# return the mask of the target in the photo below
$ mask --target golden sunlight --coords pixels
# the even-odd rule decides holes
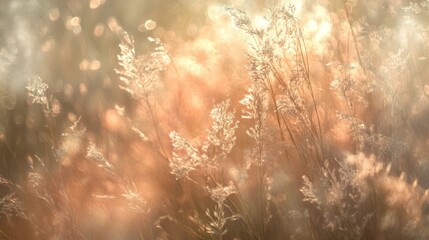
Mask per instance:
[[[144,239],[165,240],[214,239],[218,240],[339,239],[429,239],[429,68],[429,0],[363,0],[156,0],[26,0],[28,1],[0,1],[0,239],[10,240],[81,239]]]

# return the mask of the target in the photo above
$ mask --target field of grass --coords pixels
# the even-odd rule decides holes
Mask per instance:
[[[66,0],[6,0],[0,3],[0,239],[173,239],[261,240],[282,239],[382,239],[429,239],[429,69],[429,0],[302,0],[296,1],[266,0],[158,0]]]

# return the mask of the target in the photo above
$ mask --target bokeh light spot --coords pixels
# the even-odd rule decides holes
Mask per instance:
[[[79,86],[79,90],[81,95],[86,95],[88,90],[86,84],[84,83],[80,83]]]
[[[90,3],[90,7],[91,9],[95,9],[99,7],[101,5],[101,1],[99,0],[91,0]]]
[[[94,71],[99,70],[101,65],[100,61],[96,60],[95,60],[91,62],[90,66],[90,70]]]
[[[144,25],[147,30],[151,30],[155,29],[157,25],[155,21],[151,20],[147,20]]]
[[[101,23],[100,23],[96,25],[93,31],[93,35],[96,37],[101,37],[104,33],[105,29],[103,24]]]
[[[58,8],[52,8],[49,12],[49,19],[52,21],[56,21],[58,20],[60,16],[60,12]]]
[[[61,111],[61,103],[56,99],[54,99],[51,104],[52,104],[52,114],[53,116],[57,116]]]

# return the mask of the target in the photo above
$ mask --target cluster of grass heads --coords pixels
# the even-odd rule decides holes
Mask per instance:
[[[20,157],[25,159],[25,169],[20,177],[4,174],[0,178],[0,239],[320,239],[429,239],[429,180],[427,176],[429,150],[429,85],[424,67],[427,61],[429,30],[427,26],[428,1],[405,3],[329,1],[312,7],[305,4],[298,9],[293,4],[281,4],[266,10],[264,18],[254,18],[234,7],[225,7],[217,13],[227,17],[241,33],[245,51],[247,72],[238,77],[248,79],[244,84],[231,83],[231,96],[214,98],[210,111],[201,110],[204,86],[193,86],[193,74],[211,79],[211,74],[201,70],[201,64],[216,65],[209,59],[221,57],[199,55],[199,61],[172,50],[160,39],[150,37],[146,43],[150,51],[140,54],[132,37],[118,25],[115,30],[120,37],[116,68],[112,71],[117,81],[117,91],[122,91],[127,101],[115,104],[97,116],[104,128],[98,132],[91,129],[91,116],[67,115],[68,121],[61,121],[61,102],[50,86],[38,77],[31,78],[26,88],[27,93],[25,126],[29,129],[28,140],[44,142],[42,150],[34,149],[23,156],[10,146],[25,141],[11,142],[8,132],[1,134],[2,148],[10,159],[1,158],[4,163]],[[225,67],[217,70],[232,80],[236,75]],[[214,47],[208,43],[195,40],[194,44],[202,44],[204,48]],[[204,54],[220,52],[205,49]]]

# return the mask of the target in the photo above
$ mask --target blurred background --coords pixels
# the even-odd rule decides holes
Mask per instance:
[[[193,91],[193,104],[202,108],[211,106],[214,102],[211,97],[202,98],[201,94],[210,95],[210,91],[214,91],[213,96],[226,96],[239,89],[246,76],[243,36],[231,27],[230,19],[219,9],[225,5],[231,5],[244,10],[263,24],[262,16],[265,10],[280,3],[278,0],[160,0],[156,1],[144,0],[127,0],[123,1],[95,0],[38,1],[34,0],[5,0],[0,3],[0,89],[1,93],[0,132],[7,141],[2,143],[0,172],[8,176],[20,170],[28,152],[40,151],[42,142],[35,132],[44,125],[23,115],[27,107],[26,86],[31,78],[38,76],[49,85],[49,93],[59,109],[55,119],[55,133],[58,138],[66,125],[81,116],[89,131],[100,137],[104,112],[118,104],[123,105],[130,104],[130,98],[123,92],[118,90],[118,77],[113,70],[118,67],[117,56],[121,37],[125,31],[134,38],[137,55],[146,54],[152,50],[146,38],[151,37],[160,38],[173,58],[176,71],[169,69],[170,76],[185,79],[189,87],[204,86],[210,89],[208,93],[201,91]],[[396,26],[402,13],[402,7],[408,6],[409,1],[349,1],[353,9],[351,16],[354,20],[364,22],[361,32],[365,33],[375,30],[384,25]],[[331,31],[330,21],[337,21],[336,12],[343,7],[344,2],[340,0],[324,1],[294,1],[298,16],[304,9],[310,13],[302,16],[303,20],[314,18],[313,22],[305,27],[311,33],[319,29],[326,32],[313,36],[316,42],[323,41]],[[321,42],[318,55],[326,54]],[[428,16],[421,14],[418,18],[425,19]],[[393,43],[385,48],[395,48]],[[33,112],[34,118],[41,114]],[[317,25],[325,20],[325,25]],[[199,128],[195,126],[194,131],[198,132]]]
[[[0,92],[1,96],[0,125],[0,132],[3,140],[1,144],[1,162],[0,171],[3,175],[14,178],[26,169],[27,155],[37,153],[44,158],[49,150],[42,150],[50,147],[53,140],[46,136],[40,136],[45,130],[43,115],[40,111],[28,109],[27,84],[33,77],[38,76],[49,85],[48,93],[59,109],[54,119],[54,136],[57,140],[66,126],[81,116],[83,124],[99,139],[102,135],[102,116],[106,110],[113,108],[117,103],[130,104],[130,99],[126,94],[118,89],[118,78],[114,70],[118,66],[116,57],[119,52],[119,42],[125,30],[135,39],[137,55],[145,54],[152,50],[146,38],[151,37],[160,38],[172,55],[178,55],[192,47],[194,41],[201,36],[206,39],[213,35],[214,29],[221,25],[214,25],[213,21],[223,17],[219,7],[226,4],[231,4],[248,9],[257,9],[266,3],[262,1],[193,1],[171,0],[151,1],[141,0],[119,1],[97,0],[38,1],[34,0],[10,1],[6,0],[0,3]],[[196,47],[202,57],[207,41]],[[233,37],[223,41],[237,41]],[[224,22],[215,24],[228,24],[224,16]]]
[[[211,122],[209,114],[214,104],[229,98],[239,121],[241,113],[239,101],[243,98],[249,85],[246,36],[233,26],[230,17],[221,10],[223,6],[230,5],[246,11],[257,27],[264,27],[267,23],[263,16],[269,8],[290,2],[275,0],[1,0],[0,4],[0,176],[33,190],[33,177],[42,171],[44,178],[40,183],[53,199],[52,216],[47,214],[40,218],[40,225],[52,226],[54,233],[56,225],[65,227],[57,236],[66,236],[67,227],[76,226],[80,233],[93,239],[138,239],[133,220],[138,220],[137,227],[147,225],[144,221],[153,223],[171,213],[184,222],[193,220],[182,209],[193,211],[193,203],[207,197],[203,191],[178,182],[170,172],[169,159],[172,149],[168,133],[174,130],[193,143],[201,142]],[[394,0],[366,1],[320,0],[289,1],[295,5],[308,49],[312,79],[320,106],[325,106],[327,122],[335,118],[337,109],[345,108],[331,92],[331,83],[337,75],[345,74],[333,66],[353,66],[359,87],[366,84],[383,89],[376,93],[369,89],[366,96],[397,88],[402,100],[393,103],[398,110],[390,112],[382,107],[389,106],[374,99],[366,113],[358,100],[355,108],[365,121],[375,124],[375,129],[398,140],[407,133],[419,153],[408,153],[412,157],[425,155],[427,147],[429,86],[427,82],[427,23],[429,14],[424,13],[426,1],[418,1],[419,9],[414,8],[418,2]],[[170,64],[161,74],[161,84],[151,100],[152,109],[120,88],[122,84],[116,71],[122,67],[118,64],[119,45],[127,34],[133,38],[136,55],[151,55],[155,46],[148,38],[159,38],[168,53]],[[145,215],[131,214],[122,209],[128,202],[109,198],[113,194],[124,197],[121,193],[130,186],[143,195],[150,213]],[[333,125],[326,124],[326,135],[332,142],[332,149],[351,150],[352,142],[346,135],[347,129],[333,120]],[[246,137],[246,124],[237,131],[238,141],[232,154],[231,169],[239,169],[252,141]],[[47,85],[46,95],[50,110],[48,115],[43,107],[28,96],[29,84],[39,78]],[[99,159],[104,155],[120,174],[119,180],[100,170],[87,156],[90,151]],[[1,219],[0,224],[8,235],[21,239],[32,239],[32,233],[19,233],[20,225],[29,230],[33,226],[16,224],[14,229],[8,221]],[[417,161],[410,169],[422,180],[419,184],[429,186],[423,167],[419,169]],[[164,227],[186,239],[183,228],[171,221]],[[37,200],[24,198],[28,208],[35,207],[34,213],[43,213],[46,209],[37,207]],[[75,217],[62,222],[54,217],[63,211]],[[407,157],[401,157],[397,168],[399,174],[409,162]],[[364,81],[360,66],[373,74]],[[0,196],[11,193],[11,188],[0,187]],[[397,118],[403,119],[385,127],[386,120]],[[395,130],[405,122],[409,125],[402,132]],[[110,223],[114,216],[120,223]],[[351,34],[351,28],[355,29],[355,40]],[[299,193],[300,185],[296,183],[295,190]],[[360,50],[362,61],[356,55]],[[68,206],[67,212],[60,206]]]

